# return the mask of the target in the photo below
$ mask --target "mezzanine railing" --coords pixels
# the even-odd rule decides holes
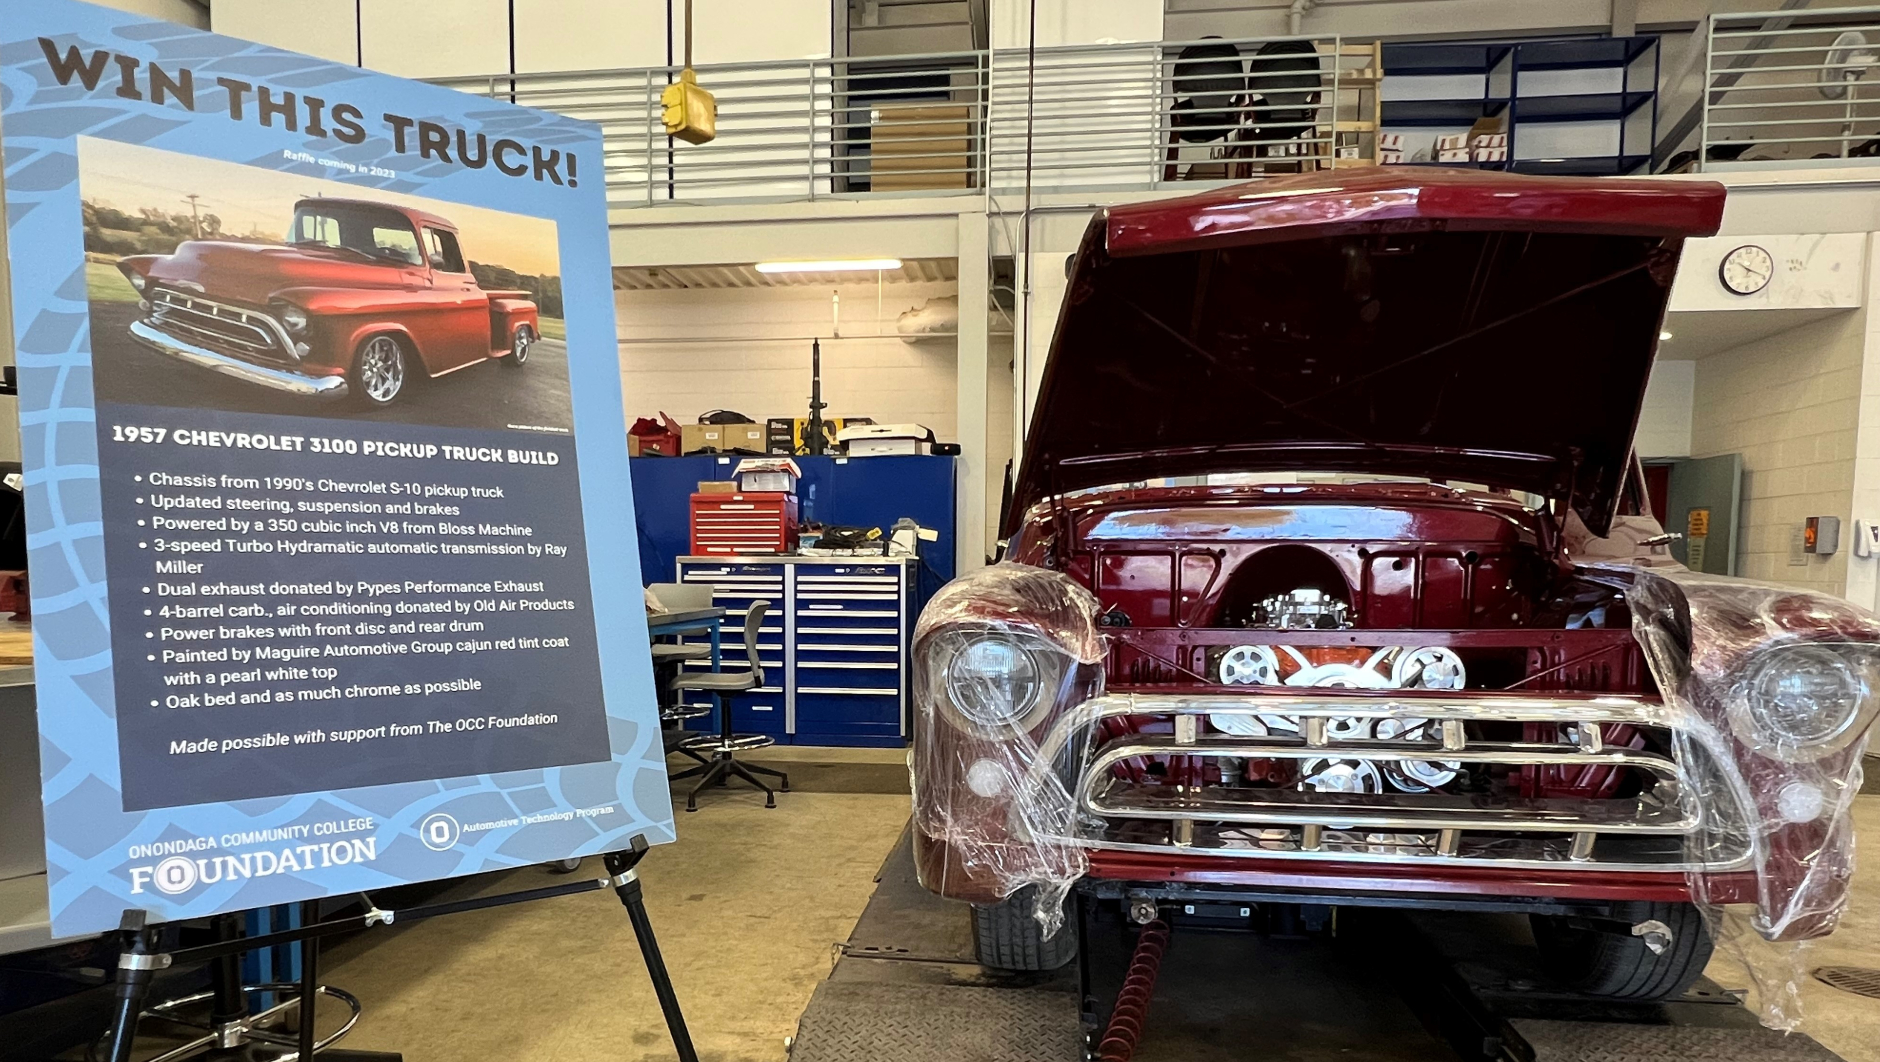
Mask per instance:
[[[1807,160],[1880,157],[1880,5],[1816,10],[1802,9],[1712,16],[1707,37],[1704,107],[1700,141],[1701,167],[1711,169],[1741,163],[1793,164]]]
[[[696,146],[670,140],[661,126],[659,96],[679,71],[669,68],[542,73],[446,79],[441,84],[597,122],[603,129],[610,205],[617,207],[732,198],[798,198],[871,193],[940,194],[1023,187],[1063,189],[1143,189],[1174,181],[1238,179],[1367,162],[1376,158],[1378,47],[1330,38],[1296,37],[1060,47],[890,57],[777,61],[699,67],[697,80],[719,100],[718,138]]]

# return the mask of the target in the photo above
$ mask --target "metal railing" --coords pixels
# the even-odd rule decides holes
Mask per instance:
[[[617,207],[731,198],[803,198],[855,194],[941,194],[1025,186],[1062,189],[1147,188],[1173,181],[1240,179],[1355,163],[1375,158],[1378,48],[1330,38],[1295,37],[1105,45],[946,53],[885,58],[793,60],[698,67],[698,82],[718,97],[718,139],[695,147],[664,135],[659,95],[679,74],[674,68],[542,73],[444,79],[438,83],[595,122],[602,126],[610,204]]]
[[[1804,160],[1880,157],[1880,6],[1762,12],[1712,16],[1707,39],[1699,166],[1712,169],[1737,163],[1792,163]]]

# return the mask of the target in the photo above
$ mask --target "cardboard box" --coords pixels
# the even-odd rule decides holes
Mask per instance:
[[[703,452],[708,450],[723,452],[726,448],[726,425],[685,424],[681,430],[681,453],[688,454]]]
[[[734,471],[734,480],[739,490],[745,492],[774,492],[794,494],[797,482],[801,477],[801,470],[790,457],[777,458],[747,458],[739,462]]]
[[[1507,134],[1503,133],[1476,134],[1471,137],[1470,146],[1475,149],[1494,148],[1507,148]]]
[[[770,454],[787,455],[794,453],[794,419],[786,418],[769,418],[765,425],[765,452]]]
[[[765,452],[772,454],[789,455],[807,452],[806,439],[807,417],[792,418],[773,418],[767,421],[766,442]],[[833,454],[838,451],[837,434],[843,427],[861,424],[873,424],[872,418],[865,417],[825,418],[826,453]]]
[[[910,455],[928,454],[928,440],[932,433],[923,425],[907,423],[883,425],[849,425],[837,434],[846,454],[851,457]]]
[[[1471,140],[1483,136],[1504,133],[1503,119],[1499,116],[1486,116],[1476,120],[1471,126],[1468,136]]]
[[[1471,153],[1466,147],[1461,149],[1447,149],[1439,151],[1437,161],[1446,163],[1451,162],[1472,162]]]
[[[1405,153],[1399,150],[1380,150],[1378,162],[1382,165],[1404,164],[1405,160]]]
[[[1507,158],[1507,150],[1505,146],[1498,147],[1480,147],[1473,149],[1472,155],[1475,162],[1505,162]]]
[[[767,453],[767,432],[764,424],[731,424],[722,426],[725,431],[725,449],[732,451],[742,450],[758,453]]]
[[[1470,134],[1455,134],[1437,138],[1435,147],[1440,160],[1442,153],[1459,150],[1466,150],[1469,145]]]
[[[1400,133],[1391,133],[1379,132],[1377,136],[1377,146],[1380,152],[1392,151],[1401,152],[1404,148],[1404,136]]]
[[[697,485],[697,494],[736,494],[740,488],[734,480],[726,480],[724,481],[699,481]]]

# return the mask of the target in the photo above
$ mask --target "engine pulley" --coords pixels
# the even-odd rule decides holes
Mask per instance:
[[[1429,793],[1455,780],[1461,769],[1460,761],[1401,760],[1384,762],[1383,774],[1393,787],[1408,793]],[[1428,740],[1437,736],[1431,719],[1393,717],[1378,720],[1375,730],[1378,740]]]
[[[1375,764],[1364,760],[1320,758],[1305,761],[1301,769],[1300,790],[1369,794],[1379,794],[1383,787],[1380,773]]]

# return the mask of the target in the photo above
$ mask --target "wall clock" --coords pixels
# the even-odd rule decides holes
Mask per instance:
[[[1765,248],[1755,245],[1742,245],[1728,252],[1719,264],[1719,278],[1725,288],[1735,294],[1745,296],[1756,293],[1768,285],[1773,276],[1775,266],[1772,255]]]

